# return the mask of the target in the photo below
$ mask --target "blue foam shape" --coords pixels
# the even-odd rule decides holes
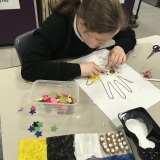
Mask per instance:
[[[115,155],[107,157],[104,157],[103,160],[135,160],[135,158],[133,154],[134,153],[130,153],[126,154],[120,155]]]

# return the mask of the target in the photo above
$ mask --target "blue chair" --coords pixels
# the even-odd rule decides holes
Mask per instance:
[[[23,58],[24,50],[25,52],[27,48],[31,39],[32,35],[35,30],[36,29],[29,31],[21,35],[20,35],[17,37],[16,38],[14,42],[15,49],[16,49],[19,60],[22,65],[22,56]]]

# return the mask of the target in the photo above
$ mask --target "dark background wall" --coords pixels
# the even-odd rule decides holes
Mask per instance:
[[[19,0],[20,4],[20,9],[4,10],[0,10],[0,46],[13,45],[14,41],[15,38],[19,35],[23,33],[36,28],[36,22],[35,13],[34,4],[33,0]]]

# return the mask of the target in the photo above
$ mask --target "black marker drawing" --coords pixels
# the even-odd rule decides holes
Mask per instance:
[[[127,81],[129,83],[133,83],[133,82],[129,80],[118,75],[119,76],[115,76],[121,81],[115,80],[113,80],[113,82],[114,83],[108,82],[107,83],[108,88],[106,88],[105,83],[100,79],[101,82],[104,88],[106,93],[107,93],[107,95],[110,99],[114,99],[114,97],[112,91],[113,89],[118,93],[121,98],[126,99],[126,95],[125,94],[122,90],[121,87],[122,87],[126,90],[131,93],[133,92],[131,89],[124,81]],[[90,84],[89,81],[89,79],[87,79],[86,85],[88,86],[94,83],[93,82],[92,80]]]

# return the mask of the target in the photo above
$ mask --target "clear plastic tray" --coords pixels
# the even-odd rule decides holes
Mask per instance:
[[[58,114],[69,114],[73,113],[74,108],[77,104],[79,101],[79,87],[77,83],[73,81],[60,81],[42,80],[38,80],[33,83],[29,100],[31,104],[35,106],[35,107],[49,109],[53,108]]]

